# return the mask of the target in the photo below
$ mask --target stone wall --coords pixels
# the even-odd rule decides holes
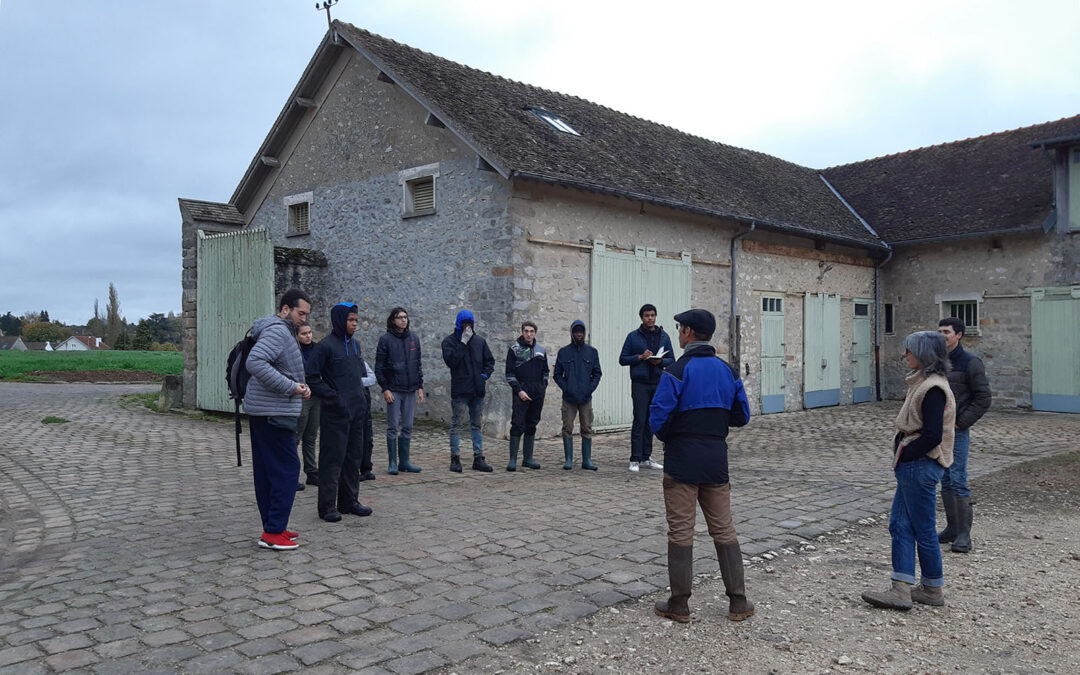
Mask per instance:
[[[358,337],[366,361],[374,367],[376,343],[385,330],[389,310],[398,304],[409,310],[412,329],[421,337],[427,402],[418,407],[419,418],[449,419],[449,373],[441,358],[441,340],[452,331],[457,310],[469,307],[477,316],[477,331],[488,338],[501,367],[499,347],[504,341],[513,295],[507,210],[510,185],[497,174],[477,168],[475,155],[446,129],[425,125],[426,111],[396,86],[375,80],[378,71],[361,57],[353,56],[284,165],[275,173],[273,185],[251,219],[250,227],[268,227],[275,245],[315,250],[326,256],[328,266],[322,275],[297,276],[299,284],[315,284],[307,289],[315,305],[310,320],[318,338],[330,332],[329,309],[341,300],[358,303],[361,321]],[[399,171],[436,164],[435,214],[403,218],[403,191]],[[289,236],[285,197],[312,191],[309,235]],[[497,410],[490,411],[494,420],[506,417]],[[499,397],[489,395],[489,410]],[[375,396],[376,406],[382,408],[381,397]]]
[[[840,374],[841,404],[851,404],[854,376],[853,362],[853,299],[874,300],[872,261],[864,252],[831,244],[815,250],[812,241],[757,231],[741,242],[737,258],[737,290],[742,339],[741,374],[753,412],[760,412],[761,334],[761,299],[763,295],[784,296],[785,358],[785,410],[803,409],[804,379],[803,299],[806,293],[840,294],[841,303],[840,344],[841,349]]]
[[[902,398],[905,390],[902,377],[905,370],[900,361],[903,337],[917,330],[935,330],[943,311],[937,300],[953,295],[976,294],[981,295],[979,335],[966,335],[962,345],[984,359],[996,407],[1031,407],[1031,300],[1026,291],[1031,288],[1066,286],[1080,283],[1080,236],[1060,233],[984,237],[898,247],[894,259],[882,270],[882,303],[893,303],[895,315],[894,335],[883,335],[882,357],[884,394],[891,398]]]

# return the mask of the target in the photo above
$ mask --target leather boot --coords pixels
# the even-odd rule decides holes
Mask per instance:
[[[946,528],[938,534],[938,539],[939,543],[947,543],[955,540],[957,533],[956,496],[955,492],[951,491],[941,490],[941,496],[946,518]]]
[[[970,530],[972,525],[973,513],[969,497],[956,496],[957,534],[951,548],[952,552],[966,553],[971,550]]]
[[[462,472],[462,467],[460,461],[460,456],[455,454],[451,455],[450,471],[460,473]]]
[[[582,438],[581,443],[582,469],[596,471],[598,467],[591,462],[592,439],[588,438]]]
[[[573,466],[573,442],[572,437],[563,437],[564,453],[564,464],[562,468],[565,470],[572,470]]]
[[[540,469],[541,465],[533,460],[533,456],[535,436],[530,436],[526,435],[524,439],[522,447],[523,451],[523,457],[522,466],[531,469]]]
[[[945,606],[945,598],[943,592],[943,587],[927,587],[922,584],[920,584],[911,590],[910,595],[912,601],[931,606]]]
[[[518,452],[521,442],[521,436],[516,436],[510,435],[509,452],[509,462],[506,468],[507,471],[517,471],[517,466]]]
[[[714,542],[719,562],[720,570],[729,600],[729,611],[728,618],[733,621],[741,621],[753,615],[755,611],[754,605],[746,598],[745,589],[743,559],[738,541],[731,543],[720,544]]]
[[[391,475],[398,475],[398,439],[387,437],[388,461],[388,473]]]
[[[420,468],[415,466],[410,463],[410,454],[411,438],[398,437],[398,446],[399,466],[402,471],[413,473],[417,473],[422,472]]]
[[[876,607],[906,611],[913,607],[911,591],[913,584],[892,579],[890,588],[885,591],[867,591],[860,594],[863,600]]]
[[[658,615],[682,623],[688,623],[691,619],[688,602],[691,592],[693,574],[692,570],[693,562],[693,547],[676,545],[668,541],[668,566],[671,595],[667,601],[657,601],[654,605],[654,612]]]
[[[490,472],[494,469],[488,464],[487,464],[483,455],[474,455],[472,470],[484,472]]]

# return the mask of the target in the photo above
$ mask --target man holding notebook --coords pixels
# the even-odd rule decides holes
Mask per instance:
[[[619,364],[630,368],[631,388],[633,407],[633,420],[631,434],[631,454],[629,468],[630,472],[638,472],[641,467],[663,469],[663,465],[651,459],[653,433],[649,426],[649,408],[664,369],[674,363],[671,340],[661,326],[656,325],[657,308],[651,304],[645,304],[638,310],[642,325],[627,335],[620,355]]]

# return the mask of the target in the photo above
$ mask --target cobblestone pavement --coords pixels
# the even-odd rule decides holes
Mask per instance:
[[[506,442],[485,438],[486,455],[497,471],[449,473],[446,433],[430,425],[417,430],[412,455],[422,474],[386,476],[384,453],[376,442],[377,481],[362,483],[361,498],[376,514],[328,525],[316,518],[314,489],[299,492],[290,527],[301,532],[299,551],[276,553],[255,546],[260,530],[248,463],[235,467],[232,424],[152,413],[136,405],[120,406],[120,394],[153,391],[151,387],[122,385],[0,384],[0,667],[0,672],[278,672],[290,670],[414,673],[455,663],[667,586],[660,471],[627,472],[627,434],[603,435],[594,446],[599,472],[561,471],[561,443],[555,438],[536,444],[542,470],[505,473]],[[732,435],[733,508],[745,555],[753,556],[887,511],[893,490],[889,461],[890,421],[899,404],[888,402],[759,417]],[[1080,416],[993,411],[972,432],[972,474],[976,476],[1019,462],[1076,449]],[[709,558],[703,525],[699,522],[700,558]],[[69,419],[67,424],[41,424],[50,415]]]

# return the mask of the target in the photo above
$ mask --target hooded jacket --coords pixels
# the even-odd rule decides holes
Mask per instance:
[[[243,402],[244,412],[249,415],[260,416],[300,416],[303,397],[294,393],[296,385],[305,381],[303,360],[291,325],[277,315],[256,319],[251,330],[252,336],[256,341],[247,358],[246,366],[251,376]]]
[[[331,308],[332,332],[316,345],[307,364],[307,382],[313,393],[323,401],[323,414],[353,414],[366,411],[368,407],[363,380],[366,370],[359,345],[355,339],[346,335],[346,324],[349,313],[358,313],[356,304],[340,303]]]
[[[376,354],[375,373],[378,383],[383,391],[404,392],[413,392],[423,388],[423,377],[420,339],[407,328],[399,334],[390,330],[382,335],[378,342]]]
[[[455,330],[443,340],[441,346],[444,363],[449,367],[451,375],[451,398],[465,397],[469,398],[484,397],[486,389],[486,381],[495,370],[495,360],[485,340],[475,333],[467,345],[461,342],[462,329],[464,321],[472,321],[475,332],[476,324],[473,312],[463,308],[457,315],[455,322]]]
[[[583,341],[579,346],[573,339],[574,328],[579,326],[584,330],[586,325],[580,320],[575,320],[571,325],[571,343],[560,349],[557,355],[554,371],[554,380],[562,391],[562,400],[574,404],[581,404],[589,402],[600,381],[602,373],[597,350]]]
[[[620,366],[630,366],[630,377],[632,382],[640,382],[655,384],[659,382],[663,370],[675,363],[672,344],[669,337],[660,325],[656,325],[654,331],[646,331],[643,325],[626,336],[619,360]],[[647,349],[656,354],[661,346],[665,351],[659,365],[655,365],[648,360],[638,360],[638,355],[643,354]]]

